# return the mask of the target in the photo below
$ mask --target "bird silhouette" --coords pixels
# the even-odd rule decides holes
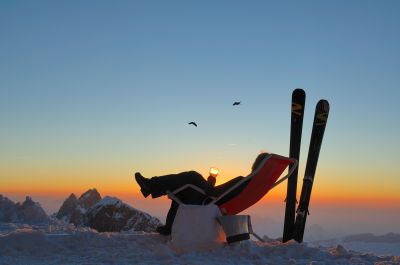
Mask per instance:
[[[235,102],[234,101],[233,106],[238,105],[242,104],[241,103],[241,101],[237,101],[239,102]]]
[[[198,125],[194,122],[190,122],[187,124],[194,125],[196,128],[197,126]]]

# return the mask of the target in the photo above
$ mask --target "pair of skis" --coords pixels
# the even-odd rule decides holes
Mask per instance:
[[[294,171],[292,176],[288,180],[286,203],[284,229],[282,242],[286,242],[294,238],[298,242],[303,242],[304,233],[314,178],[319,155],[324,133],[329,113],[329,103],[325,100],[320,100],[316,106],[310,143],[305,172],[298,208],[296,209],[296,199],[298,168]],[[295,89],[292,94],[291,124],[290,143],[290,157],[299,160],[300,156],[300,152],[302,129],[304,113],[305,101],[306,96],[304,90],[300,89]]]

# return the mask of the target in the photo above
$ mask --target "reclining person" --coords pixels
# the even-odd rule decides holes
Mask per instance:
[[[202,204],[205,198],[210,197],[218,197],[244,178],[243,176],[236,177],[221,185],[215,186],[216,178],[211,175],[205,180],[202,175],[195,171],[182,172],[182,173],[159,176],[148,178],[143,177],[139,172],[135,173],[135,178],[141,189],[142,194],[146,198],[151,194],[153,199],[167,194],[167,191],[173,191],[187,184],[191,184],[196,186],[205,191],[207,197],[192,189],[186,189],[180,192],[176,195],[184,204]],[[179,204],[172,200],[171,206],[168,212],[165,225],[157,227],[157,232],[164,235],[170,235],[172,226]],[[232,198],[241,192],[248,182],[244,182],[243,184],[228,194],[222,199],[217,201],[216,205],[220,205]],[[261,153],[256,158],[252,166],[252,172],[259,166],[261,162],[269,153]]]

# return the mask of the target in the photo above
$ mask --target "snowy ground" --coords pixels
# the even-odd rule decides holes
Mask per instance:
[[[332,239],[330,240],[318,241],[310,243],[309,246],[320,247],[320,246],[325,247],[333,247],[338,245],[342,245],[346,249],[367,253],[372,253],[376,255],[389,255],[400,256],[400,242],[392,243],[388,243],[382,242],[378,243],[376,242],[372,242],[344,241],[341,239]]]
[[[76,228],[70,225],[63,225],[59,223],[43,227],[38,227],[26,225],[0,224],[0,264],[315,264],[400,264],[400,256],[379,256],[368,253],[361,253],[347,250],[340,245],[332,247],[314,246],[292,242],[284,244],[272,240],[267,243],[262,243],[254,241],[245,241],[232,245],[228,245],[213,251],[194,252],[183,254],[175,253],[169,246],[169,238],[157,234],[132,232],[120,233],[100,233],[87,228]]]

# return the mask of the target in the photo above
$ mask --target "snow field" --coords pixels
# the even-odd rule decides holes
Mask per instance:
[[[137,232],[111,233],[99,233],[94,230],[86,228],[77,228],[72,225],[47,227],[31,227],[26,225],[21,227],[10,225],[0,227],[4,229],[0,234],[0,264],[81,264],[308,264],[377,264],[381,265],[400,264],[400,256],[377,256],[372,254],[350,251],[339,245],[333,248],[319,247],[312,247],[305,243],[299,244],[293,241],[284,244],[273,240],[263,243],[250,240],[230,245],[211,251],[192,252],[180,254],[173,251],[169,243],[170,238],[153,233]]]

